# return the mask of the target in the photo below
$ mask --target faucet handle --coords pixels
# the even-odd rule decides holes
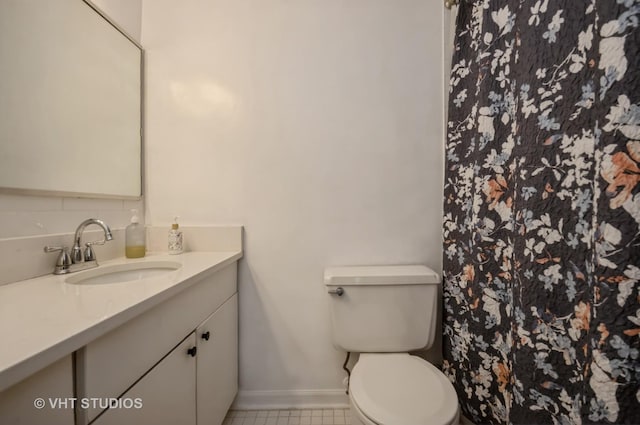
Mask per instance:
[[[90,242],[85,243],[84,260],[86,262],[91,261],[95,261],[96,259],[95,254],[92,248],[92,246],[97,245],[104,245],[106,241],[104,239],[102,240]]]
[[[56,262],[56,269],[60,269],[67,268],[72,265],[72,259],[68,252],[68,247],[63,246],[59,247],[45,246],[44,248],[44,252],[48,253],[61,251],[59,255]]]

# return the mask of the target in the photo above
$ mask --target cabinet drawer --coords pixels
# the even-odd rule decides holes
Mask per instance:
[[[170,351],[187,335],[237,291],[237,263],[234,263],[197,283],[172,298],[144,313],[84,347],[76,353],[76,381],[78,397],[117,397],[123,394],[126,390]],[[85,411],[78,410],[79,424],[85,424],[91,421],[102,411],[98,408],[91,408]]]

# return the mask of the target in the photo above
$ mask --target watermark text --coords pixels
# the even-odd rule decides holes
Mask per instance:
[[[55,409],[74,409],[78,407],[82,409],[140,409],[144,406],[141,398],[100,398],[96,397],[76,398],[49,397],[49,398],[35,398],[33,404],[36,409],[42,409],[46,408]]]

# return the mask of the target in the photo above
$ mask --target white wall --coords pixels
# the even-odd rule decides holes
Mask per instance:
[[[245,225],[245,255],[240,268],[240,395],[266,391],[327,390],[342,388],[344,354],[331,346],[327,301],[322,275],[325,265],[425,263],[440,272],[441,258],[443,110],[442,87],[442,3],[419,0],[296,0],[233,1],[229,0],[145,1],[142,7],[142,43],[146,50],[146,111],[147,223],[168,226],[174,214],[181,216],[181,222],[192,225],[238,223]]]

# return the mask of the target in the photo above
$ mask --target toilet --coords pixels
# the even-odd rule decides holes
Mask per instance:
[[[349,387],[349,395],[352,425],[457,425],[459,421],[459,410],[456,392],[447,377],[437,368],[430,363],[416,356],[410,355],[408,351],[431,347],[436,331],[439,277],[433,270],[421,265],[401,266],[354,266],[325,268],[324,281],[330,295],[330,312],[333,343],[337,349],[361,354],[351,373]]]

